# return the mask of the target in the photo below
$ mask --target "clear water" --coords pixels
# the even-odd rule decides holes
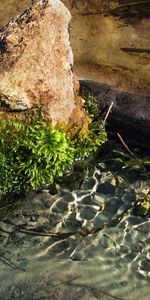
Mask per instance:
[[[149,181],[143,182],[136,180],[130,185],[116,178],[110,171],[106,171],[101,164],[97,163],[92,173],[85,172],[83,181],[78,172],[70,175],[68,185],[66,179],[52,191],[46,190],[31,195],[29,199],[21,199],[15,203],[1,204],[0,211],[0,299],[38,300],[45,299],[71,300],[75,299],[92,300],[101,299],[105,300],[118,299],[136,300],[140,299],[149,300],[150,288],[150,219],[135,214],[134,207],[136,201],[135,190],[140,193],[142,184],[142,193],[146,193],[149,186]],[[0,25],[5,25],[9,19],[21,11],[31,1],[25,0],[0,0]],[[75,176],[76,186],[71,186]]]
[[[150,220],[134,213],[134,205],[136,201],[134,191],[141,190],[141,183],[143,191],[147,189],[149,181],[143,182],[135,181],[128,187],[122,182],[115,182],[115,177],[110,171],[103,169],[103,165],[98,163],[94,169],[92,175],[85,173],[83,182],[75,189],[68,188],[65,177],[63,182],[50,192],[46,190],[31,195],[30,199],[21,200],[1,210],[0,234],[1,238],[0,276],[1,284],[0,294],[2,299],[117,299],[149,299],[150,285]],[[80,174],[76,175],[80,180]],[[69,180],[74,177],[73,173]]]

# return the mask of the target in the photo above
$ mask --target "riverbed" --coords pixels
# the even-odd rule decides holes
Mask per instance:
[[[64,175],[62,181],[49,188],[33,193],[25,199],[21,199],[8,204],[2,203],[0,210],[1,215],[0,228],[1,250],[0,262],[1,266],[0,273],[1,286],[0,291],[1,299],[79,299],[144,299],[149,300],[150,266],[150,219],[135,212],[134,205],[149,189],[149,180],[144,181],[134,180],[129,184],[110,170],[106,169],[104,164],[97,161],[89,168],[84,168],[84,172],[78,169],[69,174]]]

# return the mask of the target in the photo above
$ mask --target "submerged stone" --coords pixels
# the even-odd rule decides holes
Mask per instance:
[[[82,108],[83,104],[82,99],[76,96],[76,89],[78,89],[78,83],[73,74],[72,68],[73,64],[73,57],[72,50],[70,45],[68,27],[71,17],[70,13],[61,1],[51,0],[35,0],[25,12],[8,23],[0,32],[0,104],[2,109],[9,111],[23,111],[38,106],[42,103],[44,107],[44,115],[54,123],[68,122],[70,118],[74,122],[75,120],[82,123],[85,116]]]

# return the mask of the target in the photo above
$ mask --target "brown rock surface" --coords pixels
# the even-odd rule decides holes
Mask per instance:
[[[95,0],[75,0],[62,0],[70,10],[73,17],[72,17],[70,29],[71,43],[74,55],[74,69],[79,78],[93,80],[102,83],[106,83],[119,90],[132,93],[139,93],[145,95],[150,95],[150,20],[148,17],[150,13],[150,0],[146,0],[144,4],[138,4],[137,0],[134,1],[130,0],[111,1]]]
[[[110,1],[108,0],[62,0],[62,2],[66,5],[73,15],[79,13],[83,15],[94,14],[94,15],[97,14],[105,12],[109,9],[110,5]]]
[[[37,0],[21,15],[13,20],[1,30],[0,37],[0,99],[1,107],[7,110],[16,111],[29,109],[40,104],[41,100],[44,105],[44,111],[47,117],[54,122],[67,122],[70,118],[74,121],[73,114],[76,120],[75,112],[78,111],[78,122],[82,123],[85,117],[82,107],[82,101],[79,101],[74,94],[74,81],[72,69],[73,61],[73,57],[69,39],[68,26],[71,17],[69,12],[62,2],[57,0]]]

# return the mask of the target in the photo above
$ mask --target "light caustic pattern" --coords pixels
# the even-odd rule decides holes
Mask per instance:
[[[97,278],[100,276],[101,283],[105,286],[113,287],[113,282],[112,278],[117,278],[122,286],[117,287],[120,289],[124,285],[129,285],[130,281],[134,282],[134,288],[142,282],[142,286],[150,280],[150,219],[147,217],[143,217],[135,213],[136,195],[141,188],[141,181],[136,181],[127,187],[119,178],[116,179],[112,173],[105,170],[101,164],[98,164],[94,171],[92,176],[85,176],[80,189],[75,189],[71,192],[64,184],[57,186],[55,193],[51,194],[46,190],[35,194],[33,198],[29,201],[22,202],[20,206],[7,215],[0,224],[1,233],[3,229],[2,253],[11,253],[11,262],[14,262],[12,253],[21,255],[25,255],[24,249],[27,250],[29,261],[33,256],[41,262],[48,257],[49,262],[69,261],[75,264],[80,262],[80,268],[84,264],[88,263],[88,268],[91,268],[93,273],[95,272]],[[149,182],[143,182],[142,190],[146,190]],[[31,258],[29,255],[32,246]]]
[[[51,206],[49,210],[49,226],[53,229],[53,233],[58,234],[58,237],[46,237],[46,250],[52,258],[69,258],[75,260],[99,259],[102,263],[107,264],[116,263],[116,266],[124,261],[130,269],[146,278],[150,276],[150,220],[133,214],[133,210],[135,203],[135,196],[133,187],[125,189],[114,185],[111,174],[102,173],[100,169],[96,169],[92,177],[85,180],[81,190],[71,192],[65,189],[60,191],[60,196]]]

